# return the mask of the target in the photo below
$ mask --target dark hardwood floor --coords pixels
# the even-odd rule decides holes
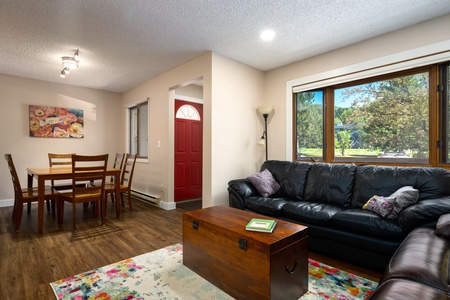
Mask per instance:
[[[138,201],[133,201],[133,212],[126,207],[119,220],[116,219],[113,205],[108,206],[107,216],[105,226],[101,226],[100,220],[95,219],[92,207],[84,209],[82,205],[78,205],[77,232],[72,233],[72,226],[71,207],[65,207],[64,227],[58,227],[56,220],[49,213],[45,212],[44,233],[40,236],[37,232],[37,206],[33,205],[30,216],[24,213],[20,230],[17,234],[13,229],[12,218],[12,207],[0,208],[0,299],[55,299],[49,283],[73,275],[177,243],[182,242],[182,214],[187,210],[179,208],[169,211]],[[312,253],[309,254],[311,258],[345,270],[372,280],[377,281],[382,274]]]

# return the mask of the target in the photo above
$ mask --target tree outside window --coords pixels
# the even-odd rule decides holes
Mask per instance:
[[[335,100],[335,116],[338,109],[342,111],[339,117],[341,122],[348,127],[352,127],[351,131],[354,135],[352,141],[343,148],[349,149],[364,149],[359,154],[368,157],[376,157],[382,159],[412,159],[427,162],[429,150],[429,76],[426,72],[417,74],[352,86],[334,90]],[[338,106],[343,103],[350,104],[347,108]],[[340,141],[339,134],[343,131],[339,131],[337,134]],[[343,147],[341,142],[338,146]],[[350,157],[352,152],[348,151]],[[342,149],[340,151],[344,157]]]
[[[422,72],[359,84],[349,84],[336,87],[328,87],[320,90],[295,93],[296,117],[297,160],[308,160],[324,157],[323,140],[332,141],[335,150],[333,160],[366,161],[393,161],[421,163],[427,163],[429,156],[429,88],[429,72]],[[329,103],[334,103],[334,110],[323,109]],[[334,120],[334,124],[324,124],[323,120]],[[333,139],[326,139],[325,134],[333,134]],[[324,118],[327,113],[334,114],[329,118]],[[326,99],[325,95],[329,95],[330,99]]]
[[[315,160],[323,160],[323,135],[324,131],[323,112],[323,91],[311,91],[309,92],[304,92],[295,94],[296,113],[297,121],[296,131],[297,151],[297,158],[307,158]]]

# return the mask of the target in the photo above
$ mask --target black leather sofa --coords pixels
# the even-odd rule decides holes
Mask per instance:
[[[393,256],[382,277],[376,290],[368,299],[373,300],[379,299],[388,300],[396,300],[400,299],[417,300],[450,299],[450,267],[449,263],[450,245],[450,214],[441,216],[435,228],[418,228],[412,231],[402,243]]]
[[[333,257],[381,271],[386,267],[390,259],[401,243],[412,230],[419,227],[434,227],[440,216],[450,212],[450,172],[441,168],[378,166],[369,165],[359,166],[348,164],[308,163],[283,161],[265,161],[261,167],[261,171],[268,169],[281,187],[274,195],[263,197],[247,179],[232,180],[228,183],[229,203],[231,207],[252,211],[268,216],[308,226],[309,240],[309,249]],[[412,186],[419,191],[418,201],[402,210],[396,219],[385,218],[371,211],[361,208],[374,195],[387,197],[403,186]]]

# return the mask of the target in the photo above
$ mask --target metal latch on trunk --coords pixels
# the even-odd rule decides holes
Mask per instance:
[[[248,247],[247,240],[242,238],[239,238],[239,248],[245,251],[247,251]]]
[[[198,230],[199,225],[198,222],[199,221],[193,220],[192,223],[192,227],[194,230]]]

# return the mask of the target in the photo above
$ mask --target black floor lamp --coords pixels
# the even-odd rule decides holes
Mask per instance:
[[[259,142],[259,144],[265,144],[265,159],[267,162],[268,158],[268,133],[267,131],[268,117],[273,110],[274,110],[273,106],[262,106],[257,108],[258,113],[262,115],[264,119],[264,129],[263,134]]]

